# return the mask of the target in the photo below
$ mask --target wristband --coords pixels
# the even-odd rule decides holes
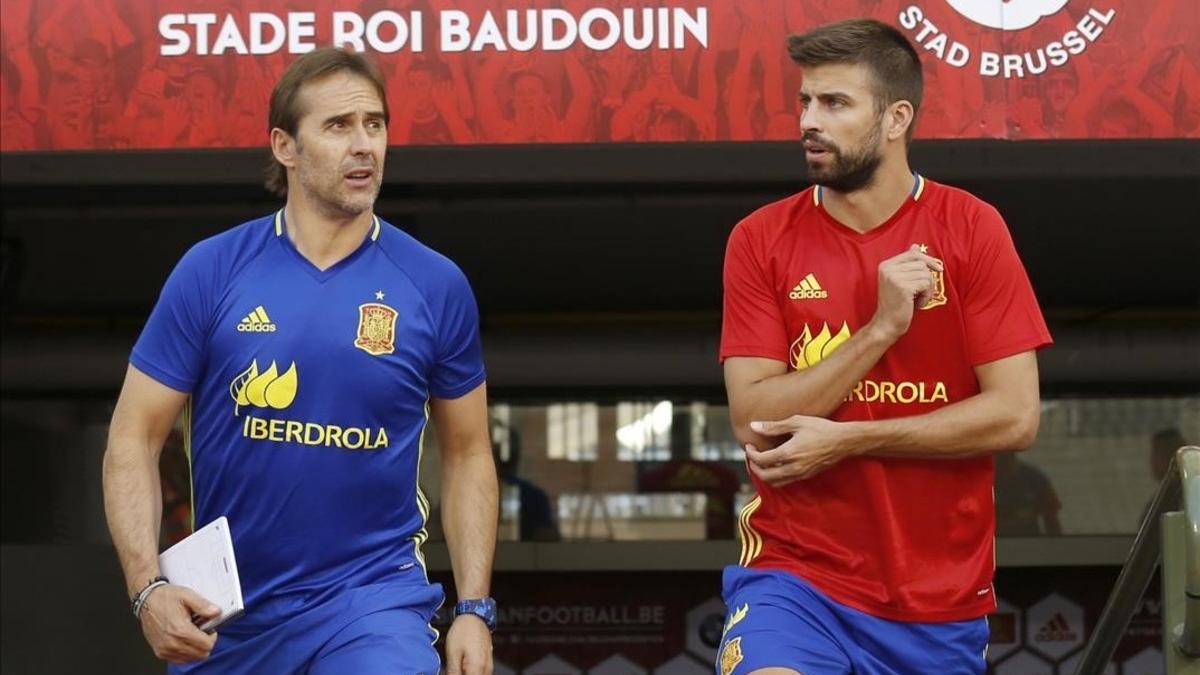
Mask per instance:
[[[160,575],[150,580],[144,587],[131,597],[131,609],[135,617],[140,619],[140,613],[147,599],[154,590],[161,586],[169,584],[169,580],[165,577]]]

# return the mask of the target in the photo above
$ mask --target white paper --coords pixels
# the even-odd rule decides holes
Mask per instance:
[[[159,556],[160,572],[173,584],[189,588],[219,607],[222,611],[216,618],[209,620],[199,627],[206,632],[211,632],[227,621],[241,614],[245,610],[228,521],[223,516],[211,522],[168,549]]]

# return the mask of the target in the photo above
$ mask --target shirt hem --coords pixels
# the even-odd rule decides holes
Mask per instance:
[[[1053,344],[1053,340],[1049,335],[1043,334],[1042,335],[1030,336],[1025,339],[1000,347],[976,354],[972,354],[970,359],[973,366],[981,365],[1027,351],[1045,348]]]
[[[742,357],[761,358],[765,358],[779,361],[785,363],[789,363],[785,354],[781,354],[777,351],[756,347],[752,347],[734,346],[736,347],[724,348],[720,351],[718,360],[721,364],[728,358]]]
[[[455,399],[459,398],[473,390],[486,380],[486,372],[482,370],[474,376],[463,383],[455,387],[430,391],[431,395],[436,398],[445,399]]]
[[[183,393],[191,393],[192,383],[177,377],[167,372],[149,361],[135,352],[133,352],[130,357],[129,362],[139,370],[158,382],[170,388]]]

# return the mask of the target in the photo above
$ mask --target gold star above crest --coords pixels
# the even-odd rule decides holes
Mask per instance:
[[[375,296],[377,300],[383,300],[385,296],[384,292],[380,290],[375,293]]]
[[[921,244],[919,245],[920,249],[920,253],[928,253],[928,246],[925,244]]]

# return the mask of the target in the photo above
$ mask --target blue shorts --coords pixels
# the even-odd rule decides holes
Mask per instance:
[[[729,609],[716,665],[717,675],[744,675],[758,669],[772,667],[790,668],[806,675],[982,675],[986,669],[985,652],[989,635],[986,618],[944,623],[907,623],[881,619],[834,602],[801,579],[787,572],[728,566],[723,574],[723,596]]]
[[[434,647],[438,632],[429,624],[445,598],[440,584],[420,584],[380,583],[347,591],[309,609],[280,625],[252,635],[242,635],[233,630],[223,633],[219,629],[217,643],[208,659],[183,666],[171,666],[168,673],[194,675],[342,675],[348,673],[392,673],[410,675],[436,675],[440,669],[440,659]]]

